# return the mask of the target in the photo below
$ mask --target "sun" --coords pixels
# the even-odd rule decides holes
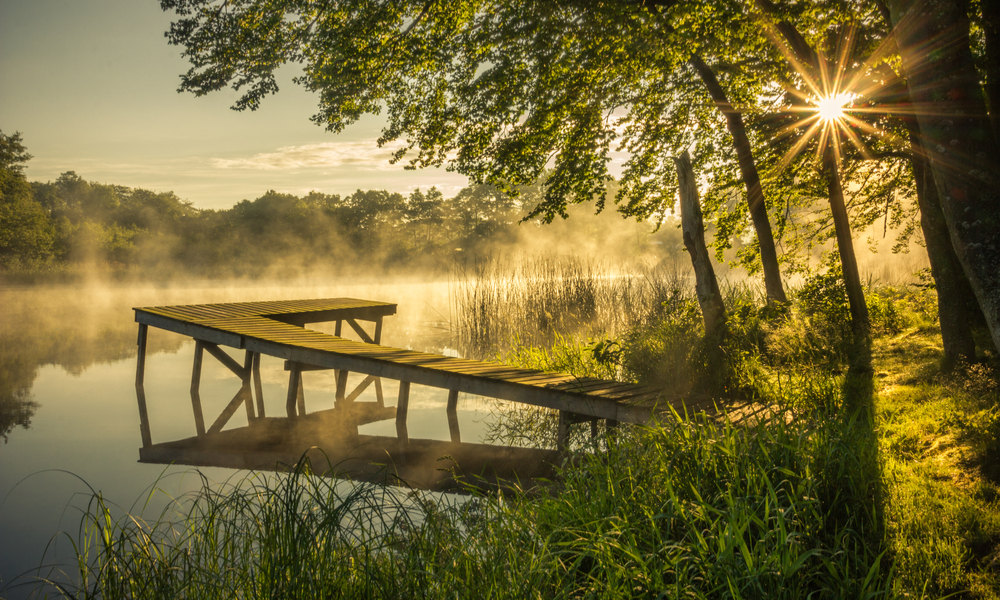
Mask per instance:
[[[841,93],[839,94],[833,94],[822,97],[814,101],[815,109],[820,119],[827,122],[839,121],[845,118],[845,106],[853,100],[852,95],[847,93]]]

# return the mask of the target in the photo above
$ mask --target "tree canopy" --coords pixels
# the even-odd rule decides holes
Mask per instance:
[[[673,206],[677,182],[672,159],[691,148],[694,168],[706,179],[705,214],[720,226],[719,249],[752,226],[756,239],[742,255],[745,266],[762,265],[771,298],[782,299],[770,223],[775,221],[779,238],[803,223],[822,240],[832,221],[848,287],[860,294],[851,223],[869,225],[880,215],[907,231],[915,230],[912,196],[918,196],[924,236],[945,245],[927,249],[942,256],[950,252],[961,267],[956,276],[972,287],[1000,349],[1000,285],[995,274],[995,202],[980,191],[997,188],[979,176],[997,146],[992,132],[973,143],[985,149],[954,162],[936,148],[965,147],[962,139],[945,140],[947,125],[922,118],[935,114],[975,114],[974,120],[989,122],[972,52],[967,9],[981,9],[984,37],[991,40],[992,7],[929,0],[774,2],[770,0],[687,0],[553,3],[534,0],[395,1],[219,0],[161,0],[161,6],[178,14],[167,35],[170,42],[182,46],[193,67],[182,77],[181,90],[204,94],[230,86],[242,93],[234,109],[256,109],[265,96],[278,90],[274,71],[289,62],[302,69],[296,81],[319,95],[316,122],[337,133],[366,113],[384,113],[388,120],[379,142],[406,141],[394,158],[413,168],[442,164],[512,195],[550,169],[543,191],[528,215],[547,221],[565,215],[568,204],[595,198],[601,210],[613,171],[619,175],[615,200],[624,214],[659,219]],[[959,188],[975,197],[976,231],[968,235],[948,191]],[[940,208],[944,236],[930,233],[923,216]],[[831,212],[800,218],[820,198],[829,198]],[[992,85],[997,63],[987,43],[983,62]],[[841,114],[827,119],[818,108],[824,101]],[[960,136],[982,136],[984,127],[965,128]],[[919,94],[910,95],[910,82],[919,82]],[[862,324],[866,315],[852,311],[852,319]],[[935,278],[955,271],[935,267]],[[948,78],[973,83],[950,86]]]

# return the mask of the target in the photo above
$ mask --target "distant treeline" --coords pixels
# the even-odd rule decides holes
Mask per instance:
[[[302,197],[270,191],[255,200],[243,200],[228,210],[199,209],[174,194],[86,181],[71,170],[51,182],[29,182],[19,173],[5,172],[2,190],[3,213],[0,217],[0,266],[7,271],[34,271],[61,265],[101,264],[167,275],[180,272],[202,275],[254,276],[280,269],[303,271],[318,268],[342,270],[415,268],[437,270],[449,269],[457,257],[501,251],[517,242],[520,232],[516,226],[527,204],[536,200],[530,189],[517,201],[484,184],[466,188],[450,199],[436,189],[414,191],[407,196],[382,190],[358,191],[345,197],[314,192]],[[620,229],[623,221],[612,216]]]

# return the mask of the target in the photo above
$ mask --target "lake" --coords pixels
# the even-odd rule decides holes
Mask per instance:
[[[350,297],[398,303],[397,315],[386,318],[382,340],[383,345],[455,355],[450,328],[452,308],[447,281],[396,280],[390,283],[346,281],[191,282],[175,285],[97,283],[69,286],[8,287],[0,290],[0,473],[0,594],[9,600],[26,596],[28,588],[4,588],[18,575],[34,569],[72,556],[71,538],[75,537],[82,509],[95,491],[124,510],[138,511],[153,485],[174,496],[200,488],[201,482],[192,467],[138,463],[141,434],[134,385],[137,328],[131,307],[140,306],[334,297]],[[194,344],[191,339],[150,327],[147,353],[145,388],[153,443],[190,437],[196,434],[189,393]],[[446,414],[447,390],[412,386],[407,421],[410,438],[450,440]],[[238,380],[220,362],[206,357],[202,374],[201,396],[207,418],[218,413],[239,386]],[[260,364],[267,415],[283,415],[288,376],[280,359],[265,356]],[[479,397],[459,398],[458,415],[463,441],[481,441],[487,429],[491,406]],[[311,372],[303,375],[308,411],[333,407],[335,390],[333,372]],[[360,426],[362,435],[395,435],[394,420]],[[231,469],[207,467],[199,471],[215,482],[242,475]],[[396,382],[385,382],[386,404],[394,405]],[[248,425],[242,409],[232,419],[226,429]],[[365,394],[374,397],[374,385]]]

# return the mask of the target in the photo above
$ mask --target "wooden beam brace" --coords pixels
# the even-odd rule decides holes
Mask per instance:
[[[348,376],[349,372],[346,370],[338,370],[336,377],[336,387],[335,400],[338,404],[346,400],[346,389]]]
[[[345,398],[348,403],[355,401],[371,384],[377,380],[376,376],[369,375]]]
[[[205,349],[238,377],[242,380],[247,380],[249,377],[249,368],[245,368],[240,365],[216,344],[208,342],[203,343]]]
[[[303,416],[306,414],[306,410],[304,396],[304,384],[302,375],[300,372],[298,379],[298,384],[296,392],[296,404],[299,416]]]
[[[557,436],[557,449],[561,452],[565,451],[568,447],[570,419],[567,411],[559,411],[559,418]]]
[[[250,390],[244,385],[236,394],[209,429],[207,433],[211,434],[220,432],[233,415],[240,405],[247,402],[247,394]]]
[[[363,341],[367,343],[372,344],[376,343],[360,325],[353,319],[348,318],[346,321],[351,327],[359,336]]]
[[[336,368],[334,367],[322,366],[299,363],[298,367],[301,372],[312,371],[332,370]],[[286,360],[283,367],[285,371],[289,371],[291,369],[291,365],[293,361]]]

